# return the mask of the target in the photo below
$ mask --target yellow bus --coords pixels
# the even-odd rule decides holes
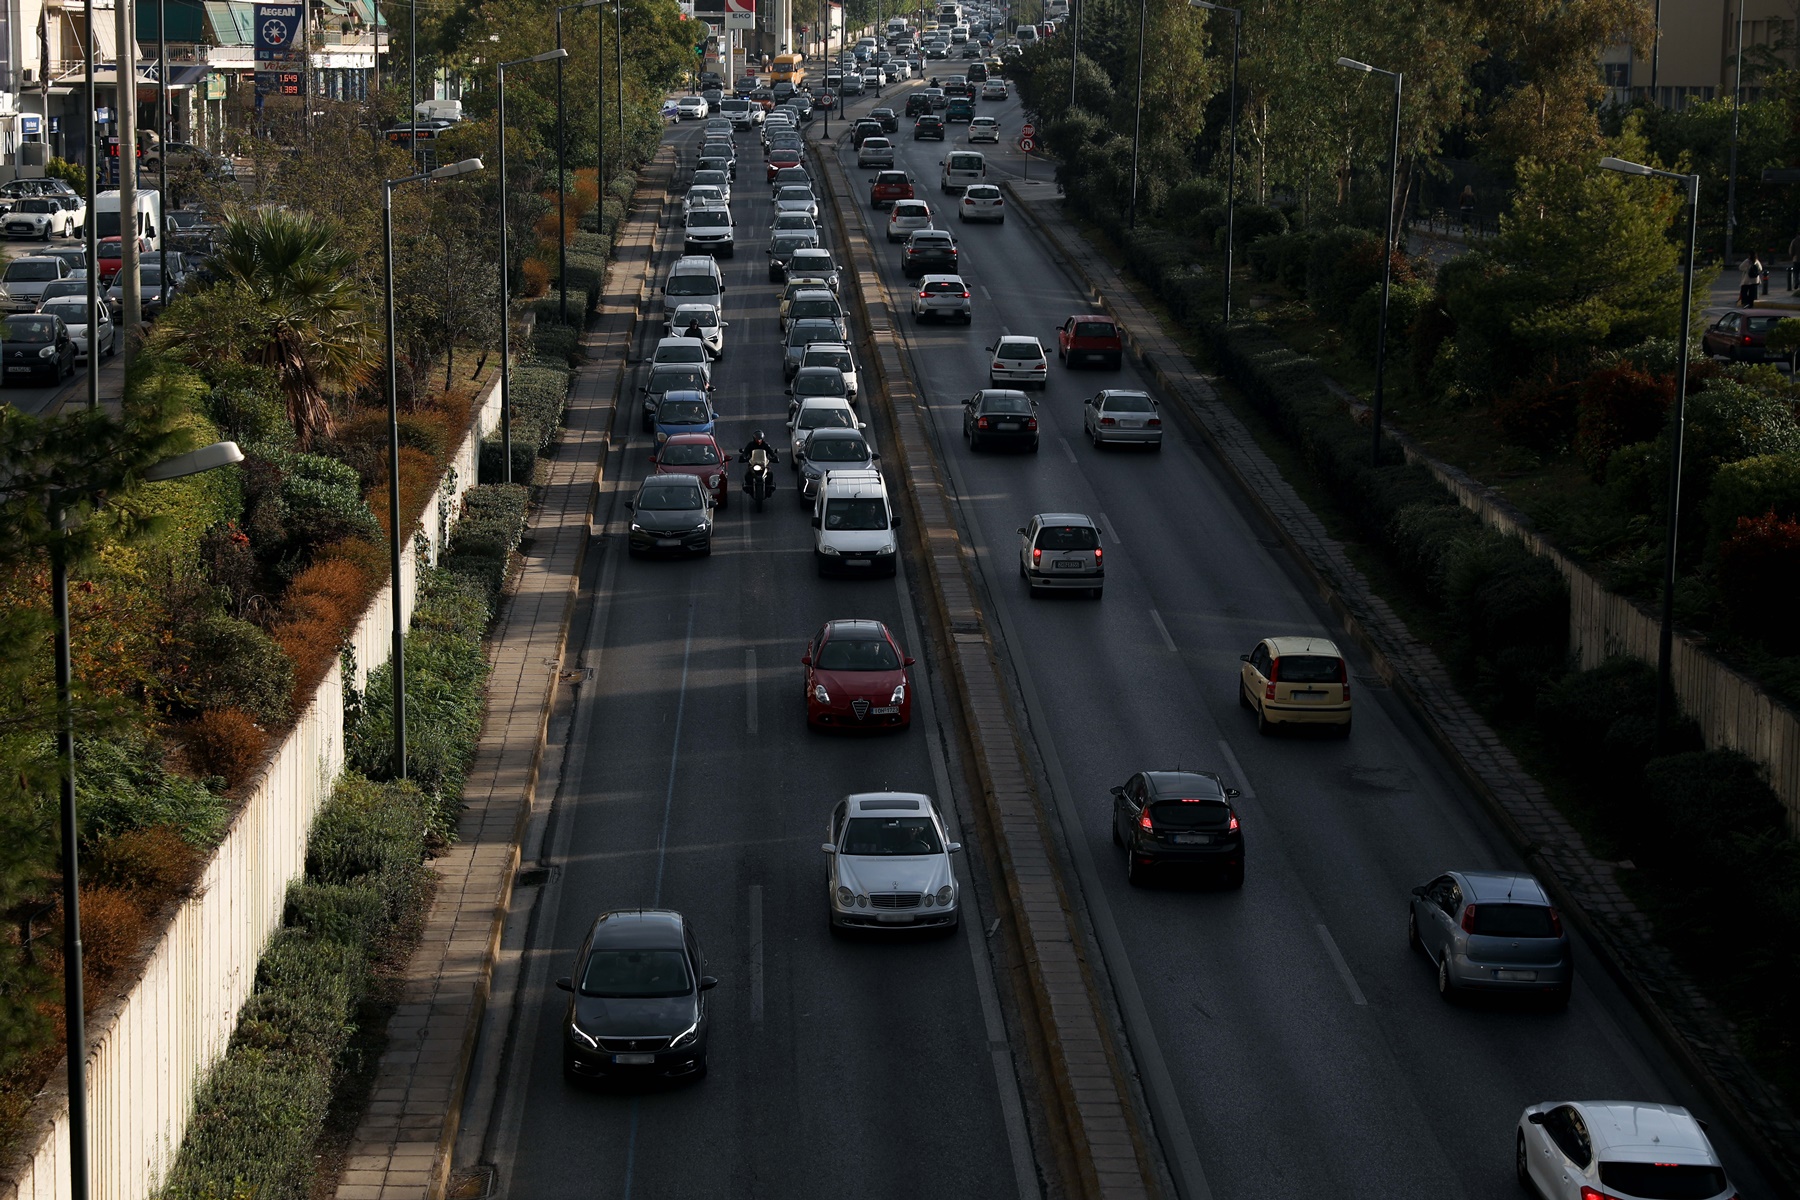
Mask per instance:
[[[768,81],[771,85],[785,81],[797,86],[801,84],[804,77],[803,56],[796,53],[779,54],[773,59],[769,70]]]

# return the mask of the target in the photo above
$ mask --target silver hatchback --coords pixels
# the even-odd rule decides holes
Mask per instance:
[[[933,228],[933,219],[929,204],[921,200],[896,200],[892,205],[887,228],[887,240],[892,243],[905,241],[913,233],[919,230]]]
[[[1477,991],[1538,996],[1559,1009],[1568,1004],[1574,977],[1571,943],[1558,914],[1540,883],[1532,875],[1509,872],[1451,871],[1413,889],[1408,918],[1408,938],[1413,949],[1422,951],[1436,966],[1438,991],[1447,1001]]]
[[[957,275],[927,274],[920,280],[919,289],[912,301],[912,313],[917,321],[933,318],[945,320],[960,320],[964,325],[972,323],[972,309],[969,290],[965,282]]]
[[[1097,600],[1103,595],[1104,569],[1100,533],[1093,520],[1084,514],[1051,512],[1035,515],[1027,525],[1019,528],[1020,542],[1019,574],[1026,580],[1031,595],[1035,597],[1045,590],[1081,589]]]

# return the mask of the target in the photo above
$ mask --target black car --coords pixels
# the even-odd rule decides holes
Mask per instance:
[[[39,380],[54,384],[75,372],[76,349],[67,327],[59,317],[35,313],[6,316],[0,339],[0,356],[4,357],[6,382]]]
[[[697,477],[688,475],[651,475],[642,482],[636,499],[626,505],[632,513],[627,551],[631,557],[654,553],[710,555],[713,528],[712,499]]]
[[[859,149],[864,141],[871,137],[883,136],[886,130],[882,122],[872,119],[862,119],[857,122],[852,133],[852,141],[854,146]]]
[[[912,135],[914,140],[934,139],[941,141],[945,139],[946,128],[944,119],[934,114],[926,114],[916,118]]]
[[[787,264],[797,250],[819,248],[819,238],[816,230],[775,230],[771,237],[768,277],[770,282],[784,282],[786,278]]]
[[[709,116],[715,116],[720,113],[722,100],[725,95],[720,87],[706,87],[700,94],[707,103]]]
[[[692,927],[680,913],[668,910],[633,910],[601,913],[577,955],[575,975],[558,979],[557,987],[571,993],[563,1024],[563,1074],[569,1082],[596,1079],[704,1078],[707,1072],[708,1011],[704,993],[718,985],[716,979],[704,973],[705,961]]]
[[[931,112],[931,105],[930,98],[921,92],[916,91],[908,95],[903,114],[907,117],[917,117]]]
[[[899,125],[899,117],[891,108],[881,107],[871,111],[868,118],[879,123],[884,132],[896,132]]]
[[[959,254],[953,236],[946,231],[921,228],[909,236],[902,254],[903,273],[909,280],[927,274],[958,274]]]
[[[1184,866],[1219,871],[1227,887],[1241,888],[1244,878],[1245,852],[1243,831],[1231,801],[1239,795],[1237,790],[1225,786],[1217,775],[1203,771],[1151,771],[1134,774],[1125,784],[1113,788],[1112,834],[1114,843],[1127,851],[1127,882],[1142,887],[1151,868],[1169,866]]]
[[[1036,415],[1036,404],[1021,390],[989,388],[979,391],[964,401],[963,431],[970,450],[975,451],[992,446],[1016,445],[1036,454],[1039,446],[1039,425]]]

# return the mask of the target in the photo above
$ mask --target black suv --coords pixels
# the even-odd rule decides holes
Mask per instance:
[[[899,124],[899,118],[891,108],[881,107],[871,111],[869,119],[879,122],[884,132],[896,132]]]
[[[929,138],[941,141],[945,139],[945,123],[943,118],[933,114],[926,114],[918,117],[915,122],[912,135],[914,140],[921,140]]]
[[[1218,871],[1227,887],[1240,888],[1244,882],[1245,852],[1243,831],[1231,801],[1239,795],[1236,789],[1225,787],[1218,776],[1209,772],[1178,771],[1151,771],[1134,774],[1125,784],[1112,788],[1112,835],[1114,843],[1127,851],[1127,881],[1134,886],[1144,886],[1150,868],[1179,865]]]
[[[862,119],[857,122],[853,130],[852,139],[855,148],[860,149],[864,141],[871,137],[883,136],[886,131],[881,121],[870,119]]]
[[[957,274],[959,253],[952,235],[946,231],[922,228],[909,236],[902,255],[903,274],[911,280],[926,274]]]
[[[908,117],[917,117],[931,112],[930,98],[920,92],[914,92],[908,95],[903,114]]]

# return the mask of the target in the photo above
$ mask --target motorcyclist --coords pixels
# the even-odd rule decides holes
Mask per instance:
[[[765,464],[766,468],[773,467],[778,461],[778,454],[772,445],[767,442],[763,431],[759,429],[754,434],[752,440],[740,451],[740,461],[750,464],[754,467],[753,455],[759,451],[766,455]],[[765,473],[765,486],[767,491],[772,493],[775,489],[775,477],[772,469],[767,469]],[[746,486],[749,481],[749,475],[747,471],[746,476]]]

